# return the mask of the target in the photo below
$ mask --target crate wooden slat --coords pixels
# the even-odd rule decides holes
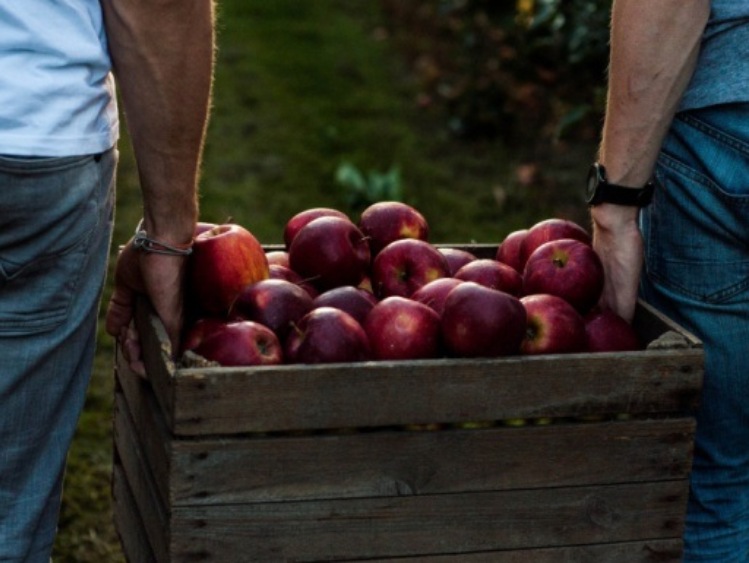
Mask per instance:
[[[691,413],[699,401],[703,352],[699,340],[641,302],[634,323],[641,337],[653,345],[646,351],[611,354],[580,354],[471,360],[441,360],[256,368],[176,367],[162,328],[148,307],[141,305],[137,314],[148,374],[146,381],[131,373],[118,353],[116,369],[114,499],[117,526],[130,562],[215,561],[294,561],[577,562],[679,561],[695,425]],[[436,431],[415,431],[413,424],[440,423]],[[488,420],[486,427],[467,430],[461,423]],[[507,425],[521,418],[527,423],[521,427]],[[476,250],[491,256],[491,245]]]
[[[138,507],[149,533],[150,544],[163,561],[201,560],[230,561],[240,553],[251,561],[355,560],[360,553],[372,557],[388,557],[477,551],[548,548],[554,546],[657,540],[681,535],[687,467],[657,480],[632,483],[621,477],[613,482],[602,471],[599,484],[551,487],[541,483],[527,483],[519,470],[515,481],[488,491],[480,488],[447,494],[423,493],[405,488],[368,498],[331,498],[323,492],[303,501],[292,500],[296,495],[277,491],[271,501],[173,505],[168,512],[157,489],[146,456],[119,419],[117,427],[118,452],[125,474],[137,476],[132,487],[140,501]],[[583,460],[589,464],[599,463],[607,448],[601,447],[597,458]],[[532,428],[505,430],[527,435]],[[213,467],[210,472],[216,480],[224,474]],[[118,405],[118,418],[128,416]],[[548,460],[550,474],[554,473],[553,460]],[[430,463],[416,459],[427,470]],[[473,434],[493,433],[484,429]]]
[[[681,560],[682,545],[680,540],[654,540],[622,543],[614,543],[603,545],[571,546],[559,548],[549,548],[480,553],[401,558],[393,559],[371,559],[368,563],[400,562],[405,563],[602,563],[631,563],[635,561],[645,563],[677,562]]]
[[[458,429],[436,432],[379,431],[363,434],[323,433],[313,436],[259,437],[222,437],[197,440],[172,440],[158,414],[153,396],[137,377],[120,378],[122,391],[116,398],[115,428],[118,435],[143,437],[140,443],[163,501],[171,506],[267,502],[313,498],[335,498],[366,497],[561,486],[601,483],[683,479],[689,471],[694,424],[692,419],[637,420],[591,424],[558,424],[524,429],[497,427],[480,431]]]
[[[124,554],[127,561],[141,563],[156,563],[156,559],[150,546],[150,541],[148,537],[141,514],[129,485],[123,474],[123,469],[116,460],[113,467],[112,486],[112,494],[116,508],[114,515],[115,526],[121,539]]]
[[[158,366],[152,375],[153,385],[174,435],[184,436],[330,428],[383,426],[412,423],[457,422],[473,416],[475,420],[591,415],[618,412],[658,413],[682,412],[694,406],[701,377],[702,348],[694,347],[643,354],[629,353],[568,354],[483,360],[426,360],[409,362],[406,370],[402,362],[371,362],[306,366],[283,365],[258,368],[198,368],[177,370],[166,356],[169,348],[163,344],[146,346],[144,354],[148,364]],[[140,331],[145,334],[159,334],[158,319],[142,313]],[[612,366],[627,377],[615,377]]]
[[[655,539],[612,543],[524,549],[442,555],[438,554],[367,559],[372,562],[435,563],[455,563],[459,562],[474,563],[591,563],[680,562],[683,543],[678,539]],[[186,544],[176,549],[172,559],[167,556],[160,561],[291,561],[293,557],[277,551],[268,553],[268,536],[260,537],[248,536],[242,523],[239,529],[234,530],[238,537],[239,545],[234,546],[225,539],[227,533],[223,528],[213,535],[202,545],[201,539],[193,539],[195,545]],[[115,465],[114,480],[115,497],[118,501],[118,527],[121,535],[133,525],[138,525],[141,515],[129,492],[129,498],[123,499],[120,491],[127,488],[126,478],[120,465]],[[137,543],[133,536],[126,536],[131,541],[126,543],[128,560],[134,563],[150,563],[159,561],[154,557],[149,545]],[[331,560],[327,544],[322,546],[325,551],[324,560]],[[204,521],[193,523],[197,528],[203,530],[207,527]],[[340,561],[358,561],[359,557],[352,559],[340,559]],[[331,544],[338,544],[338,537],[333,537]],[[298,560],[310,560],[306,556]],[[274,539],[275,531],[269,536]]]

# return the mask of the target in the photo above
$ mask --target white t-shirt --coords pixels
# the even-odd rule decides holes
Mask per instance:
[[[0,154],[27,156],[68,156],[97,153],[112,147],[117,139],[119,127],[114,84],[99,0],[0,0]]]

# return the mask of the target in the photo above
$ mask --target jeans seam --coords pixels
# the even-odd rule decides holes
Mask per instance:
[[[55,157],[36,159],[20,159],[5,155],[0,155],[0,171],[21,175],[30,174],[48,173],[61,172],[79,166],[85,165],[86,161],[90,159],[94,159],[97,155],[82,155],[66,157]]]
[[[679,116],[678,119],[720,142],[728,146],[745,155],[749,156],[749,144],[716,128],[700,119],[688,113]]]
[[[665,173],[663,168],[670,169],[674,172],[682,175],[712,191],[721,199],[735,205],[743,207],[749,205],[749,194],[741,194],[727,193],[715,182],[708,177],[690,167],[677,158],[667,153],[665,148],[659,155],[658,160],[658,165],[655,172],[655,177],[658,184],[658,189],[665,189],[664,184],[664,179]]]
[[[699,294],[679,284],[675,283],[669,278],[665,277],[649,269],[647,273],[650,278],[666,287],[678,292],[684,296],[693,299],[698,302],[716,304],[726,302],[730,299],[744,292],[749,286],[749,279],[747,279],[715,292],[708,294]]]

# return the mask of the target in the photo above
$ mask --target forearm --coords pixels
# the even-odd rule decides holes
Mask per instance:
[[[650,179],[660,147],[694,69],[701,39],[710,11],[710,0],[614,0],[612,11],[611,50],[608,97],[599,158],[606,168],[610,182],[634,187],[643,185]]]
[[[607,105],[598,160],[605,166],[609,182],[624,186],[641,187],[650,180],[660,148],[693,72],[710,8],[710,0],[614,0],[612,11],[611,48]],[[639,209],[633,207],[603,203],[590,208],[593,225],[593,246],[603,261],[605,281],[601,302],[628,320],[633,318],[638,292],[638,284],[643,258],[643,245],[637,221]]]
[[[198,213],[197,188],[202,152],[209,112],[214,56],[213,0],[102,0],[110,51],[114,70],[138,168],[143,196],[145,227],[150,236],[164,242],[183,243],[191,239]]]

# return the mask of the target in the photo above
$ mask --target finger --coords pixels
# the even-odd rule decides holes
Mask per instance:
[[[133,317],[134,300],[135,296],[131,290],[121,286],[117,286],[114,290],[109,302],[106,315],[105,328],[106,332],[111,336],[116,337],[120,336],[123,329],[129,325]]]
[[[138,332],[134,327],[130,326],[123,329],[118,339],[119,344],[123,354],[130,367],[131,371],[142,377],[146,377],[146,372],[144,363],[142,359],[140,341]]]

